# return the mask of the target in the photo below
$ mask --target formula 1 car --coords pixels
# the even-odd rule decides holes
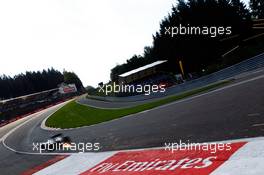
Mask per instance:
[[[59,149],[65,145],[69,145],[71,143],[71,139],[67,136],[63,136],[63,134],[59,133],[61,134],[57,134],[53,136],[45,142],[41,143],[41,147],[42,151],[53,151]]]

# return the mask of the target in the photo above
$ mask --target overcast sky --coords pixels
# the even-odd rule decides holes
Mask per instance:
[[[118,64],[122,64],[134,54],[142,54],[144,46],[152,45],[152,36],[159,28],[159,23],[170,11],[175,0],[98,0],[94,1],[84,0],[0,0],[0,75],[4,74],[12,76],[21,72],[46,69],[52,67],[61,71],[64,69],[77,73],[85,85],[96,85],[101,81],[105,82],[109,80],[110,69]]]

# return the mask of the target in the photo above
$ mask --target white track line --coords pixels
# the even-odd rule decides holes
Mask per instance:
[[[68,102],[69,101],[62,103],[51,107],[47,109],[45,109],[39,112],[32,114],[28,116],[29,119],[23,122],[12,129],[1,138],[1,141],[4,147],[13,152],[23,154],[35,155],[39,155],[39,153],[34,153],[28,152],[18,151],[12,148],[5,143],[5,140],[18,129],[34,119],[35,119],[40,116],[44,113],[47,112],[47,111],[57,107],[61,105],[62,106]],[[59,154],[54,154],[50,153],[50,154],[48,152],[48,155],[58,155]],[[65,155],[64,153],[63,155]],[[33,117],[34,116],[36,117]]]

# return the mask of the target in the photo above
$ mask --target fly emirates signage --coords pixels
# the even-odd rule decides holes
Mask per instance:
[[[161,175],[169,175],[173,174],[178,175],[178,174],[183,175],[197,174],[202,175],[207,175],[212,172],[227,160],[235,152],[242,146],[246,143],[232,143],[231,146],[231,150],[218,151],[214,153],[209,152],[211,151],[194,150],[188,151],[188,150],[172,152],[163,149],[147,150],[134,151],[120,152],[111,157],[85,172],[81,174],[84,175],[136,175],[152,175],[156,174]]]

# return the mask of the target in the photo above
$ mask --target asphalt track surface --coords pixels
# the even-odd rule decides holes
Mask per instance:
[[[13,175],[20,174],[30,169],[50,160],[55,157],[54,156],[50,155],[44,155],[40,156],[38,155],[34,155],[20,154],[9,150],[3,145],[2,141],[6,135],[16,127],[29,120],[34,117],[38,116],[39,112],[38,113],[31,115],[28,117],[19,120],[9,124],[0,128],[0,142],[1,140],[0,149],[0,174],[3,175]],[[47,109],[50,110],[52,109]]]
[[[18,174],[44,162],[52,158],[54,156],[40,155],[31,155],[33,146],[32,143],[42,142],[47,140],[51,136],[57,133],[62,133],[71,137],[72,141],[76,143],[81,142],[85,143],[89,142],[96,143],[100,143],[101,151],[164,146],[165,143],[184,141],[185,142],[203,142],[227,140],[231,139],[255,137],[264,135],[264,72],[261,71],[238,79],[231,84],[223,88],[218,89],[214,91],[169,104],[150,110],[112,121],[103,123],[97,125],[70,130],[56,131],[43,130],[40,126],[43,120],[63,105],[58,105],[31,116],[23,121],[19,121],[0,129],[0,138],[5,145],[0,144],[0,166],[1,174]],[[94,105],[99,105],[96,101]],[[16,126],[16,130],[11,130]]]

